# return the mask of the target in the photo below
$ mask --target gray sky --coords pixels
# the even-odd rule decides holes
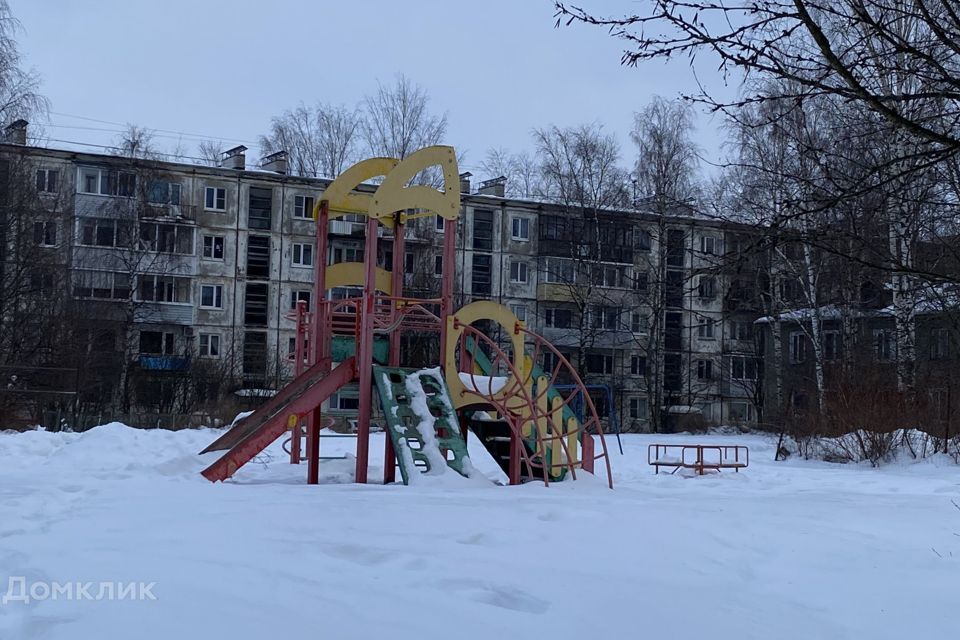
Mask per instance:
[[[300,102],[325,101],[353,105],[375,88],[377,79],[388,82],[401,71],[430,92],[432,111],[448,113],[448,142],[466,154],[463,169],[475,171],[488,148],[529,149],[532,127],[598,121],[619,137],[626,166],[634,154],[628,136],[633,114],[655,93],[669,97],[694,90],[693,76],[685,61],[624,69],[619,63],[622,44],[595,27],[554,28],[552,0],[487,0],[479,4],[444,0],[353,0],[348,2],[275,0],[10,0],[11,9],[23,24],[20,45],[27,66],[33,66],[43,75],[43,91],[53,102],[49,138],[104,144],[114,141],[113,123],[133,123],[150,128],[192,134],[182,142],[193,154],[197,134],[231,144],[251,143],[268,128],[270,117]],[[719,120],[701,116],[696,137],[708,157],[715,157],[720,143]],[[634,3],[592,1],[584,5],[630,7]],[[174,136],[156,140],[168,149],[178,144]]]

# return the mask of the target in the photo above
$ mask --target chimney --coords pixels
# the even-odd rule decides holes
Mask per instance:
[[[288,169],[287,152],[282,150],[266,156],[261,162],[261,169],[268,171],[273,171],[280,174],[286,174]]]
[[[4,132],[4,142],[23,146],[26,145],[26,140],[27,128],[29,123],[23,119],[18,119],[5,127]]]
[[[221,164],[222,168],[245,170],[245,154],[247,147],[240,145],[224,152]]]
[[[501,176],[481,182],[481,184],[477,192],[479,194],[500,197],[505,197],[505,186],[507,179],[505,176]]]
[[[462,195],[469,195],[471,192],[471,183],[470,179],[472,176],[472,172],[465,172],[460,174],[459,173],[460,187],[460,191]]]

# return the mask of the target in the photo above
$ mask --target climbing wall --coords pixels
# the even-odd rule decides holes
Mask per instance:
[[[439,368],[417,370],[374,366],[373,376],[376,384],[389,433],[395,448],[404,484],[409,484],[420,475],[440,475],[449,468],[464,476],[471,477],[473,470],[447,388]]]

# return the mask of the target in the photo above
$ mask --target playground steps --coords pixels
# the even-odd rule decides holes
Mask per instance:
[[[287,431],[287,417],[292,414],[301,414],[320,404],[341,387],[356,378],[356,358],[349,358],[328,373],[322,367],[315,365],[296,378],[269,401],[200,453],[228,449],[226,453],[201,473],[212,482],[225,480],[231,476],[241,467]]]
[[[420,474],[438,475],[446,466],[461,474],[468,477],[471,467],[467,451],[446,385],[439,368],[418,370],[386,367],[374,365],[373,376],[380,399],[388,431],[394,445],[404,485]]]

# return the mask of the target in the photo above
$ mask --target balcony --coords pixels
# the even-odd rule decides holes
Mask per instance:
[[[152,203],[146,203],[139,207],[139,217],[147,219],[156,219],[186,221],[194,221],[196,217],[197,206],[193,205],[179,204],[181,205]]]
[[[139,355],[139,364],[141,369],[151,371],[172,371],[176,372],[189,370],[191,361],[190,356],[145,355]]]

